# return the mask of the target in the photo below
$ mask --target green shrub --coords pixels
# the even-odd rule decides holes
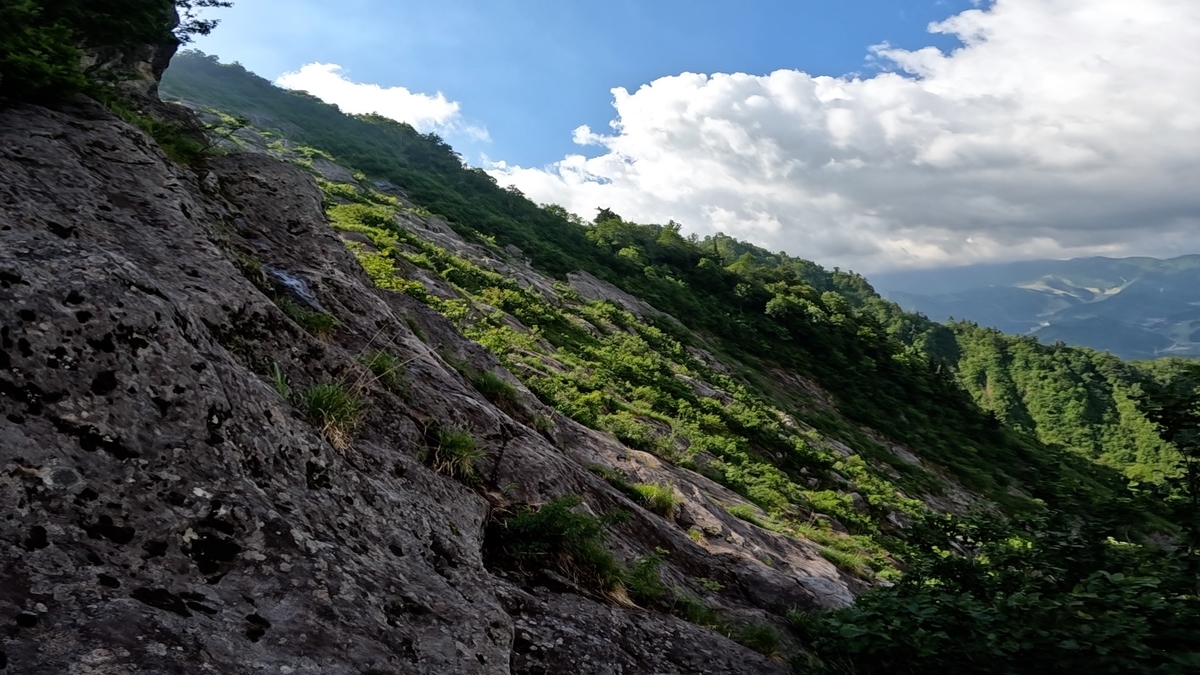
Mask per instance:
[[[346,449],[352,442],[354,432],[362,420],[364,409],[363,401],[355,394],[341,384],[329,382],[312,385],[301,392],[299,396],[299,402],[309,419],[320,427],[323,435],[335,448]]]
[[[730,630],[728,635],[731,639],[746,647],[754,650],[767,656],[771,656],[777,653],[781,642],[781,637],[779,633],[774,627],[764,624],[749,624]]]
[[[315,312],[301,306],[288,298],[280,298],[275,302],[281,310],[306,331],[318,338],[325,339],[340,325],[336,318],[329,314],[320,312]]]
[[[48,102],[62,99],[86,86],[86,80],[78,67],[83,54],[75,45],[74,32],[71,28],[46,16],[41,4],[30,0],[17,0],[0,4],[0,25],[6,27],[0,33],[0,104],[18,101]]]
[[[439,429],[437,436],[437,445],[432,454],[432,467],[438,472],[448,476],[472,482],[479,480],[478,464],[486,456],[484,450],[479,447],[473,434],[469,431],[461,428],[449,427]]]
[[[173,10],[178,9],[182,21],[175,31],[175,38],[185,43],[194,34],[208,34],[217,22],[196,19],[196,11],[202,8],[228,6],[227,2],[207,0],[58,0],[51,2],[32,0],[4,0],[0,7],[0,105],[23,101],[42,103],[60,102],[85,89],[96,89],[96,83],[80,70],[83,47],[106,46],[126,47],[148,44],[163,44],[171,39],[170,20]]]
[[[378,382],[391,392],[407,397],[411,387],[406,377],[406,362],[388,352],[381,350],[376,350],[361,354],[360,360],[375,376]]]
[[[197,164],[202,159],[213,155],[216,150],[205,140],[203,131],[199,128],[190,128],[178,122],[159,120],[144,114],[133,108],[111,90],[100,90],[96,92],[98,99],[113,113],[128,123],[139,128],[153,139],[170,159],[178,164],[189,166]]]
[[[553,569],[579,585],[612,592],[622,581],[622,568],[606,547],[606,523],[612,521],[572,511],[584,500],[575,494],[558,498],[540,507],[521,507],[511,517],[494,520],[488,530],[487,545],[493,556],[510,565],[527,577],[533,577],[542,569]]]
[[[665,560],[661,552],[641,557],[624,575],[624,583],[629,594],[636,602],[646,606],[658,603],[668,597],[669,591],[666,585],[662,582],[659,569]]]
[[[667,483],[639,483],[631,486],[632,490],[641,504],[651,511],[672,520],[676,515],[682,500],[677,495],[673,487]]]

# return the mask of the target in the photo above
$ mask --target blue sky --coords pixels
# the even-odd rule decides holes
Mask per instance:
[[[867,47],[884,42],[903,47],[957,46],[955,37],[928,34],[926,26],[973,5],[969,0],[724,1],[641,0],[576,1],[526,0],[444,0],[440,2],[393,2],[382,0],[236,0],[234,8],[211,13],[222,21],[218,30],[195,45],[271,80],[311,62],[338,63],[350,79],[431,94],[438,92],[461,104],[464,119],[489,131],[490,143],[447,134],[473,164],[481,154],[523,165],[541,165],[557,160],[573,149],[571,131],[582,124],[603,130],[613,117],[611,89],[620,86],[633,90],[660,77],[685,72],[741,72],[763,74],[787,67],[822,76],[871,71]]]
[[[441,134],[469,161],[539,203],[556,203],[589,219],[602,206],[638,222],[679,222],[688,233],[724,232],[776,250],[867,273],[904,268],[1096,255],[1170,256],[1200,251],[1200,62],[1200,3],[1195,0],[845,0],[838,2],[611,0],[604,2],[446,0],[423,4],[375,0],[236,0],[235,8],[214,13],[224,23],[196,46],[288,87],[304,89],[351,112],[377,112]]]

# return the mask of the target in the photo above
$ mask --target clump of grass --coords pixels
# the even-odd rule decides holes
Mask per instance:
[[[603,592],[613,592],[622,585],[623,569],[606,547],[608,520],[572,510],[584,501],[578,495],[569,495],[554,500],[540,507],[522,507],[511,517],[493,520],[488,529],[486,545],[493,558],[511,566],[526,577],[534,577],[541,569],[553,569],[581,587],[598,589]]]
[[[866,577],[870,575],[869,559],[862,555],[829,547],[823,547],[817,552],[823,557],[842,570],[859,577]]]
[[[519,411],[518,395],[515,387],[491,371],[480,371],[470,377],[472,386],[493,404],[511,414]]]
[[[406,377],[406,362],[388,352],[380,350],[365,353],[360,356],[360,360],[375,376],[378,382],[390,391],[402,396],[407,396],[410,390],[409,383]]]
[[[551,430],[554,425],[552,418],[548,416],[541,415],[537,415],[533,418],[532,423],[536,431],[543,434]]]
[[[323,339],[327,338],[340,324],[336,318],[329,314],[321,312],[315,312],[301,306],[288,298],[280,298],[275,302],[281,310],[306,331],[318,338]]]
[[[676,494],[673,487],[667,483],[640,483],[630,486],[638,501],[644,505],[647,509],[668,519],[674,519],[677,513],[682,500]]]
[[[716,629],[721,627],[715,611],[700,599],[692,595],[680,594],[673,599],[670,609],[672,614],[688,622],[705,628]]]
[[[726,506],[725,510],[732,515],[740,519],[751,523],[769,531],[778,532],[782,532],[781,526],[767,519],[761,518],[755,508],[745,504]]]
[[[323,435],[335,448],[344,449],[352,444],[354,432],[362,420],[364,403],[359,396],[342,385],[337,383],[328,382],[312,385],[300,393],[298,403],[311,421],[319,426]]]
[[[767,656],[771,656],[777,653],[780,645],[781,639],[779,632],[773,627],[765,624],[748,624],[729,631],[728,637],[742,645]]]
[[[421,342],[425,343],[429,342],[428,338],[419,324],[412,317],[406,316],[405,321],[409,328],[413,333]]]
[[[479,477],[477,465],[484,458],[485,453],[478,445],[472,433],[461,428],[449,427],[439,429],[437,437],[437,446],[434,450],[432,458],[432,467],[438,472],[448,476],[468,481],[476,481]]]

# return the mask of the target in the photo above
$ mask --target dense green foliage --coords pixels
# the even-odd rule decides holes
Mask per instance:
[[[203,8],[229,6],[228,2],[216,0],[55,0],[0,0],[0,75],[0,104],[20,101],[47,102],[60,101],[89,85],[89,74],[82,69],[83,48],[94,47],[127,48],[144,45],[156,45],[187,41],[192,35],[207,34],[217,24],[213,21],[198,18],[196,12]],[[177,10],[182,22],[175,22]]]
[[[851,673],[921,673],[936,672],[1017,674],[1062,672],[1113,673],[1193,673],[1200,669],[1200,646],[1194,636],[1200,621],[1200,601],[1195,594],[1195,580],[1179,553],[1120,543],[1105,536],[1105,524],[1099,519],[1083,522],[1050,514],[1013,524],[982,519],[969,522],[940,519],[915,532],[909,539],[924,552],[898,585],[866,595],[852,608],[817,617],[793,616],[798,631],[813,646],[828,671]]]

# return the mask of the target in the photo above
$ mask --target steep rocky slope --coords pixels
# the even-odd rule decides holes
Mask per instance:
[[[378,290],[325,222],[320,191],[310,174],[263,156],[235,155],[213,159],[195,171],[172,164],[148,137],[91,103],[59,111],[24,106],[0,113],[0,407],[3,590],[0,613],[12,619],[0,649],[11,672],[770,672],[786,668],[708,629],[573,584],[550,571],[529,581],[484,561],[484,539],[493,515],[577,493],[591,514],[628,513],[611,531],[609,546],[628,565],[661,549],[663,581],[702,597],[732,625],[777,625],[788,611],[841,606],[866,585],[821,558],[814,545],[759,528],[728,513],[726,505],[748,505],[737,495],[696,473],[657,461],[550,411],[521,388],[521,406],[554,421],[540,429],[488,402],[458,373],[463,364],[512,380],[491,355],[434,312],[404,294]],[[351,442],[337,446],[272,384],[283,373],[294,390],[329,381],[355,390],[367,403]],[[430,429],[468,428],[486,452],[480,484],[466,485],[429,468]],[[589,469],[599,463],[673,483],[685,500],[677,522],[649,512]],[[358,361],[361,355],[380,348],[404,360],[411,391],[398,397]],[[312,336],[279,305],[336,316],[336,327]],[[688,522],[704,528],[702,542],[686,535]]]

